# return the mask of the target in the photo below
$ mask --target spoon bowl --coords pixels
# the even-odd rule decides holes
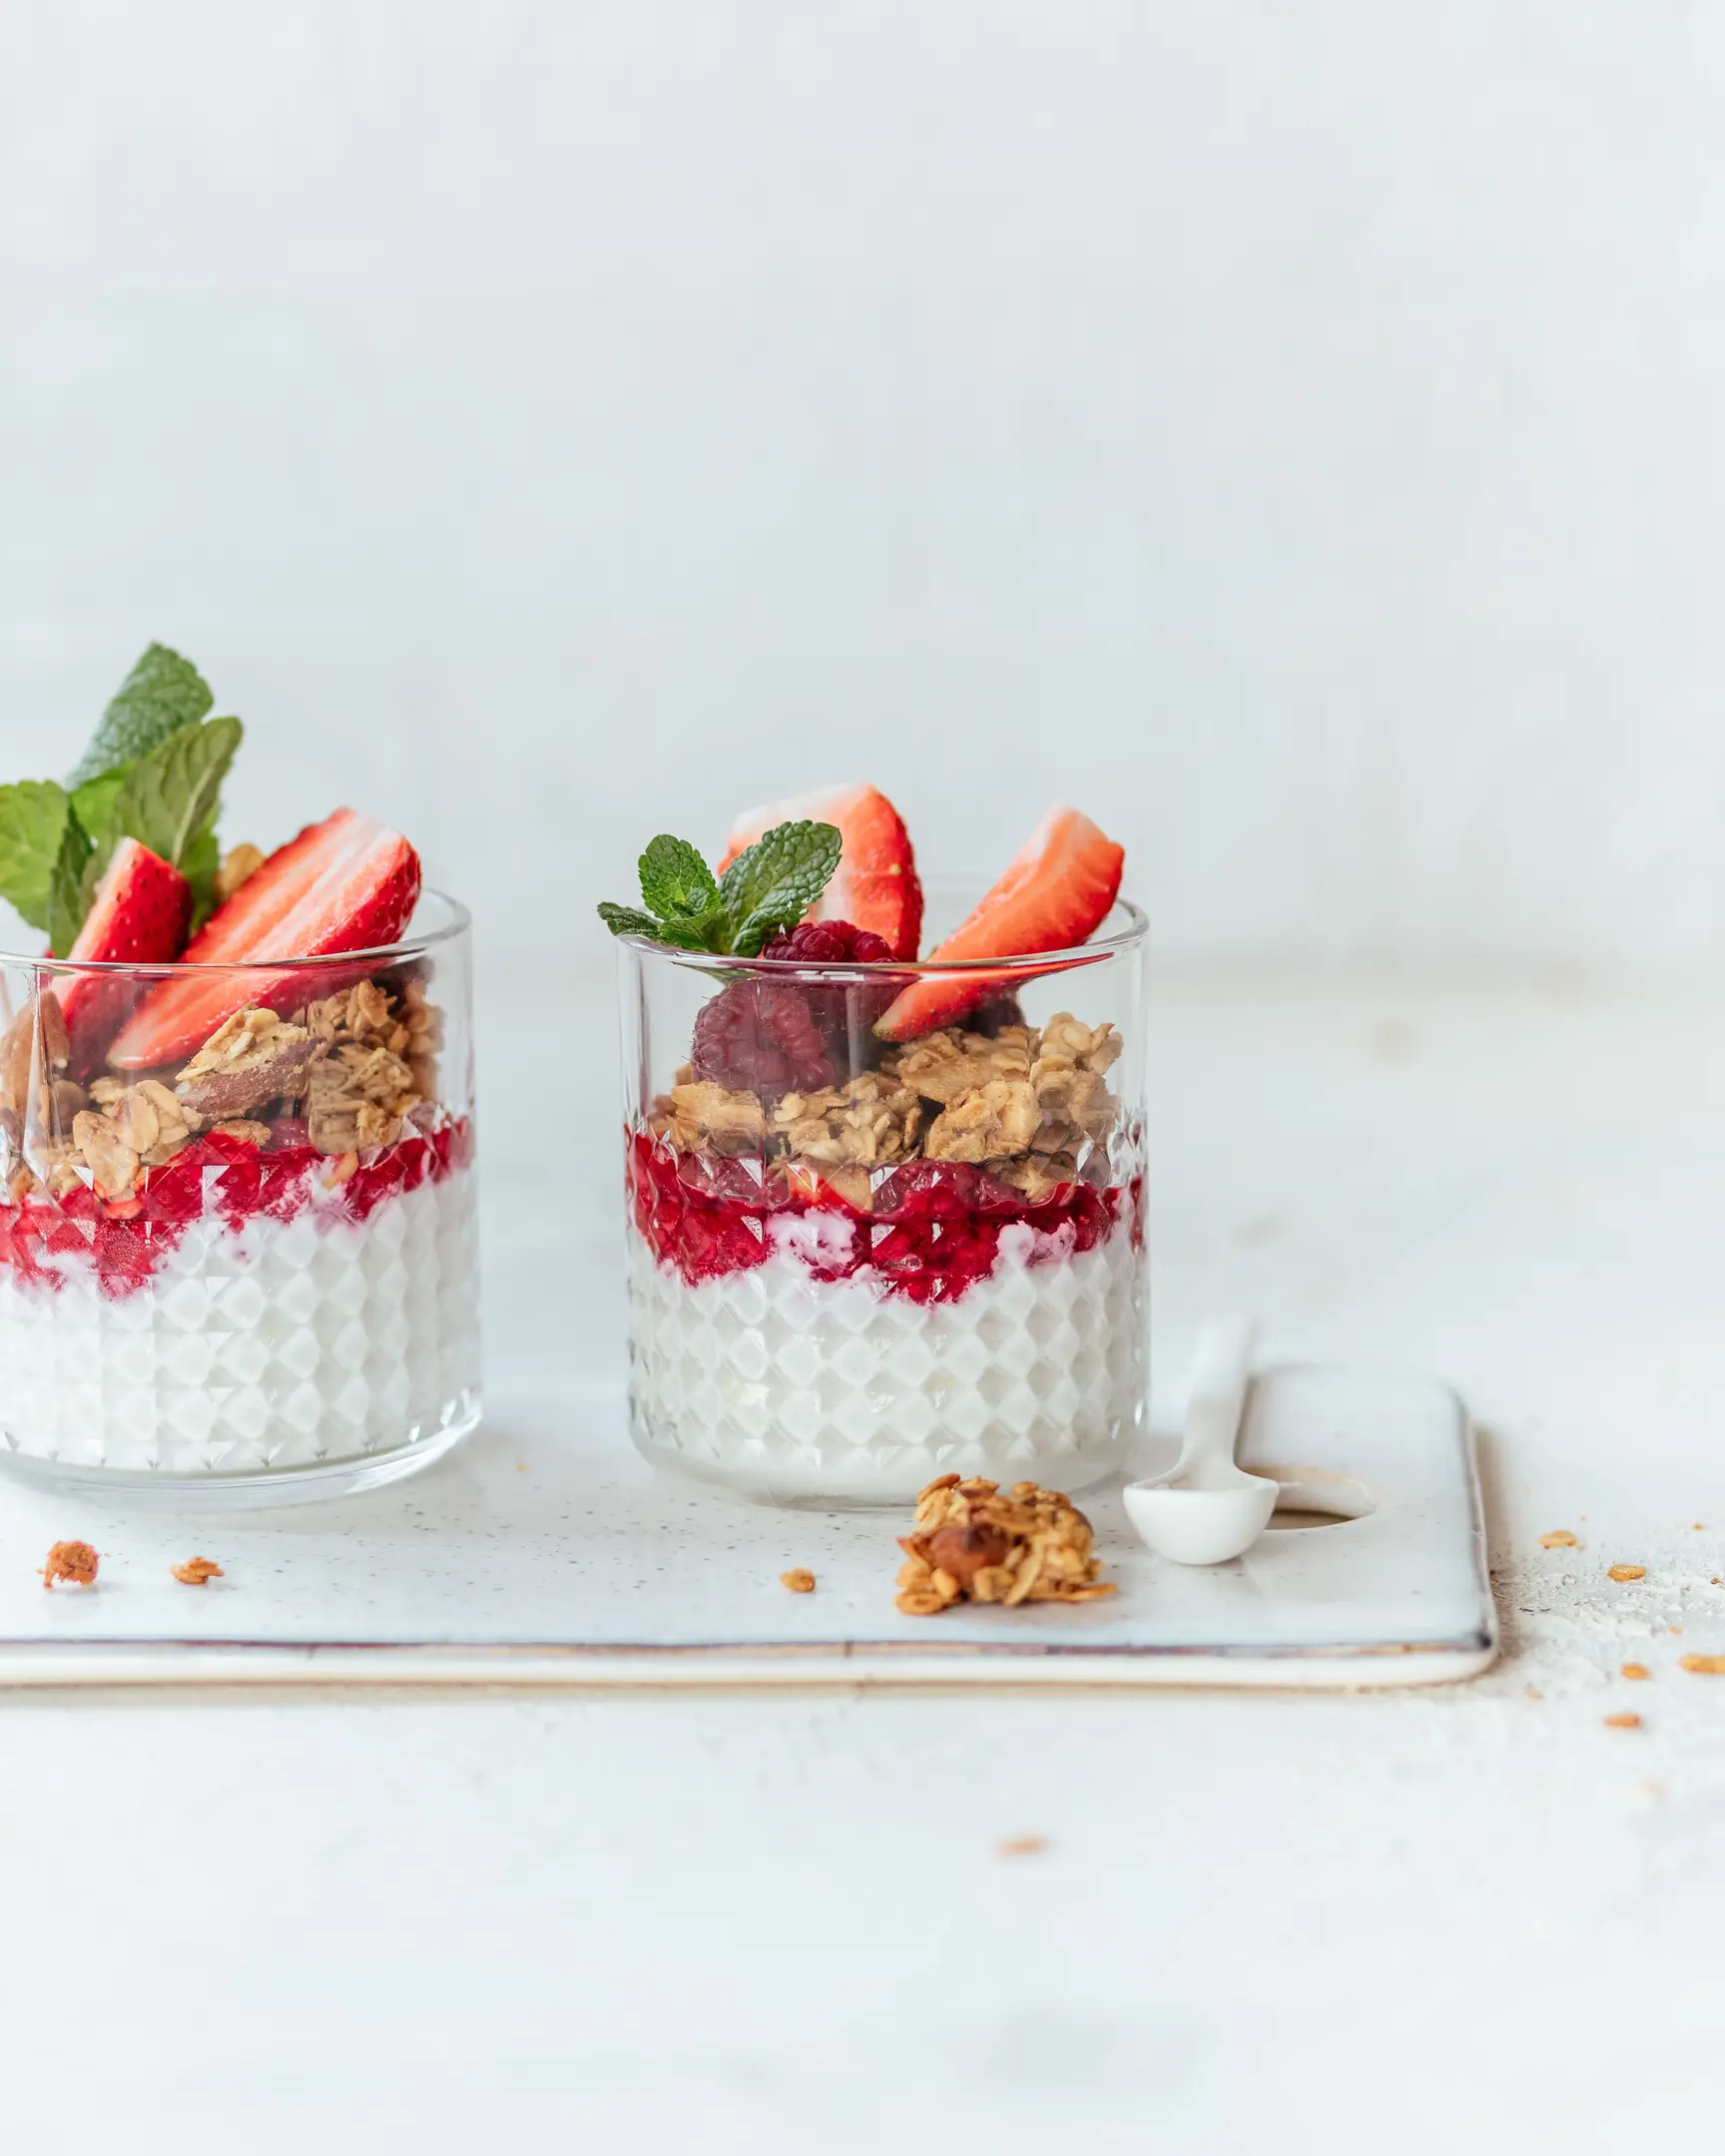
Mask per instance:
[[[1211,1320],[1201,1332],[1179,1458],[1168,1474],[1128,1484],[1122,1493],[1127,1513],[1140,1537],[1159,1554],[1185,1565],[1213,1565],[1239,1557],[1264,1532],[1281,1493],[1276,1480],[1240,1469],[1233,1457],[1245,1396],[1254,1329],[1251,1320],[1236,1317]]]

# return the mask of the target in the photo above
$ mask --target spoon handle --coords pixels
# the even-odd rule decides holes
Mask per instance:
[[[1185,1420],[1179,1472],[1187,1472],[1199,1465],[1231,1465],[1242,1413],[1256,1327],[1255,1321],[1243,1314],[1224,1314],[1211,1317],[1201,1328],[1195,1352]]]

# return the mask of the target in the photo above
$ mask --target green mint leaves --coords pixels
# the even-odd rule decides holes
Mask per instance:
[[[52,782],[26,782],[0,788],[0,891],[31,926],[47,929],[51,888],[72,814],[71,801],[64,789]]]
[[[152,643],[108,707],[68,786],[28,781],[0,788],[0,893],[30,925],[46,930],[53,954],[65,957],[83,924],[97,884],[122,837],[132,836],[181,869],[194,887],[194,928],[212,910],[214,877],[220,854],[216,833],[221,788],[244,733],[238,718],[207,719],[213,694],[191,663],[165,646]]]
[[[775,934],[798,923],[821,894],[838,866],[843,838],[835,826],[808,820],[779,824],[734,860],[717,882],[696,847],[667,833],[654,838],[640,858],[639,875],[645,910],[601,902],[598,912],[615,935],[638,935],[679,948],[748,957],[758,955]]]
[[[110,704],[69,784],[75,790],[148,754],[178,730],[202,722],[215,702],[210,688],[190,662],[167,647],[152,642]]]

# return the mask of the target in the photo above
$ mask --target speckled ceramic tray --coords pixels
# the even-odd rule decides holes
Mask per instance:
[[[1483,1669],[1496,1644],[1467,1417],[1452,1392],[1422,1380],[1295,1368],[1258,1379],[1241,1444],[1245,1463],[1281,1475],[1293,1503],[1357,1516],[1329,1526],[1272,1531],[1241,1561],[1201,1572],[1166,1564],[1135,1542],[1114,1490],[1084,1498],[1120,1594],[1088,1606],[956,1610],[936,1619],[903,1619],[892,1608],[898,1517],[769,1512],[694,1493],[648,1470],[626,1443],[618,1400],[503,1396],[476,1439],[416,1480],[340,1502],[268,1513],[185,1514],[63,1497],[0,1479],[0,1683],[346,1682],[650,1686],[897,1684],[1379,1686],[1448,1681]],[[52,1541],[89,1539],[103,1556],[96,1589],[44,1591],[37,1572]],[[203,1590],[179,1585],[168,1568],[195,1553],[217,1559],[227,1575]],[[815,1594],[787,1593],[778,1576],[798,1565],[818,1574]]]

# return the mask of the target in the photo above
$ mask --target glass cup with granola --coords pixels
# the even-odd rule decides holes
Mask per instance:
[[[938,927],[922,957],[924,895],[901,819],[876,789],[862,786],[775,805],[741,819],[715,875],[692,845],[662,836],[641,857],[642,906],[600,908],[621,944],[632,1426],[636,1444],[657,1465],[730,1494],[789,1506],[899,1506],[941,1475],[1087,1487],[1121,1466],[1142,1418],[1145,1383],[1142,983],[1145,919],[1118,895],[1122,851],[1076,810],[1055,809],[987,892],[932,885],[927,898]]]
[[[220,788],[240,739],[239,721],[209,718],[210,692],[185,659],[153,645],[114,701],[71,779],[0,788],[0,892],[50,940],[47,954],[0,956],[0,1464],[44,1479],[248,1504],[342,1492],[410,1472],[458,1442],[479,1420],[477,1248],[474,1216],[470,926],[460,905],[422,887],[417,853],[400,833],[342,808],[271,852],[217,842]]]

